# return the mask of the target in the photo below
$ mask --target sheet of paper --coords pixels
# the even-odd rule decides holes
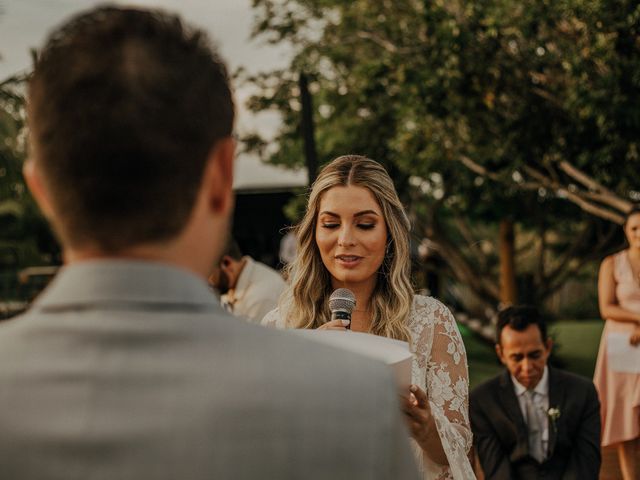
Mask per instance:
[[[402,341],[360,332],[323,330],[300,329],[288,331],[316,341],[324,343],[381,361],[391,367],[399,387],[405,391],[411,381],[411,366],[412,356],[408,344]]]
[[[607,334],[607,340],[608,364],[610,369],[617,372],[640,373],[640,346],[634,346],[629,343],[630,334],[626,333],[614,333]]]

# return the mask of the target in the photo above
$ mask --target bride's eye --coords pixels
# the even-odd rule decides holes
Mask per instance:
[[[363,230],[370,230],[374,228],[375,226],[375,224],[369,223],[364,223],[362,224],[357,224],[357,227]]]

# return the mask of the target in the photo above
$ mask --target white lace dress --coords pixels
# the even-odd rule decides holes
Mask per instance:
[[[468,453],[472,444],[472,437],[468,413],[468,372],[465,348],[453,317],[448,308],[436,299],[415,294],[409,320],[409,327],[411,334],[410,346],[413,353],[412,370],[412,382],[427,392],[431,409],[445,453],[449,462],[449,466],[441,466],[430,460],[416,442],[412,440],[419,467],[423,474],[423,479],[436,480],[452,479],[459,480],[475,479],[468,457]],[[268,313],[262,321],[263,325],[279,328],[287,328],[286,323],[277,309]]]

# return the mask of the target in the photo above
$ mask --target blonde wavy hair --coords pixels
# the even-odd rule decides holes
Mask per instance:
[[[316,328],[330,320],[328,299],[332,291],[331,277],[323,263],[315,239],[316,227],[320,201],[324,192],[336,186],[357,186],[366,188],[372,193],[383,213],[388,237],[385,257],[378,273],[378,279],[369,304],[372,315],[370,333],[401,340],[409,340],[407,321],[413,301],[413,291],[410,280],[410,223],[396,192],[393,182],[384,168],[378,163],[363,156],[345,155],[335,159],[323,168],[311,188],[305,215],[295,228],[297,251],[295,259],[287,268],[289,284],[280,301],[280,311],[290,328]]]

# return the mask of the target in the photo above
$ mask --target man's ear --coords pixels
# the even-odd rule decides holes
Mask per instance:
[[[209,204],[212,210],[218,214],[228,214],[233,206],[233,165],[235,150],[235,140],[229,136],[218,141],[209,156],[204,178],[208,185]]]
[[[545,343],[546,349],[548,354],[550,354],[553,346],[553,340],[549,337],[548,337]]]
[[[495,350],[497,355],[499,359],[502,364],[506,364],[505,363],[503,356],[502,348],[501,348],[500,344],[496,343],[495,346]]]
[[[43,183],[41,172],[37,165],[36,161],[32,158],[28,158],[23,165],[23,176],[28,187],[31,193],[43,214],[48,219],[52,219],[52,210],[49,195]]]
[[[227,273],[232,270],[233,260],[230,256],[226,255],[224,255],[221,260],[220,263],[220,269],[224,271]]]

